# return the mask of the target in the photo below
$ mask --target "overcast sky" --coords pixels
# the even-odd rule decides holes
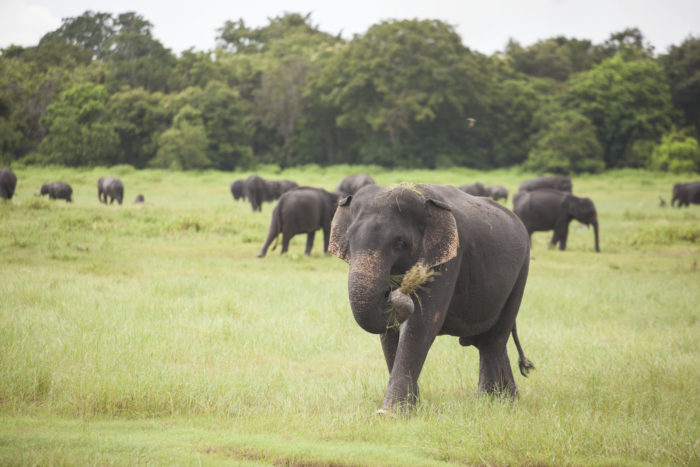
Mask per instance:
[[[215,48],[217,30],[228,20],[244,19],[247,25],[257,27],[267,24],[268,18],[278,16],[285,12],[312,13],[310,20],[323,31],[350,39],[355,34],[362,34],[372,25],[388,19],[438,19],[453,25],[467,47],[485,54],[503,50],[511,37],[525,46],[559,35],[601,43],[612,33],[637,26],[659,54],[666,52],[669,46],[681,44],[688,36],[700,37],[700,0],[463,0],[349,0],[341,2],[330,0],[231,0],[225,1],[203,0],[188,1],[172,0],[0,0],[0,49],[15,44],[25,46],[36,45],[44,34],[60,27],[61,18],[78,16],[87,10],[117,14],[133,10],[153,24],[153,36],[177,54],[187,49],[208,50]]]

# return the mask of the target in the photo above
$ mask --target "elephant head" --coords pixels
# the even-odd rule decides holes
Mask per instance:
[[[389,300],[391,275],[404,273],[418,262],[429,269],[450,261],[456,256],[459,243],[456,221],[448,205],[424,194],[420,185],[409,185],[403,184],[391,189],[383,188],[376,185],[366,185],[354,195],[345,197],[340,201],[332,223],[329,251],[350,264],[348,283],[350,305],[357,323],[368,332],[378,334],[386,333],[388,323],[387,311],[391,306]]]
[[[599,247],[599,234],[597,214],[595,206],[592,200],[588,198],[583,198],[571,195],[566,198],[565,204],[568,215],[588,226],[592,225],[594,229],[595,247],[595,252],[600,252]]]

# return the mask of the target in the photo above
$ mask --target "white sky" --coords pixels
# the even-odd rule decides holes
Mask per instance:
[[[193,46],[197,50],[209,50],[215,47],[217,31],[228,20],[243,18],[248,26],[257,27],[267,24],[267,19],[288,12],[305,14],[311,12],[311,21],[323,31],[350,39],[355,34],[365,33],[369,27],[386,19],[438,19],[455,26],[465,45],[474,50],[487,54],[504,50],[509,38],[513,38],[525,46],[559,35],[601,43],[612,33],[631,27],[638,27],[658,53],[665,53],[670,45],[679,45],[689,36],[700,37],[700,0],[480,0],[348,0],[341,2],[330,0],[232,0],[225,1],[204,0],[0,0],[0,49],[15,44],[25,46],[36,45],[44,34],[60,27],[61,18],[78,16],[87,10],[117,14],[133,10],[153,24],[153,36],[177,54]]]

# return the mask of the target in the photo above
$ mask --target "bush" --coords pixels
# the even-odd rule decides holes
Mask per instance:
[[[684,135],[683,133],[674,131],[663,136],[661,143],[656,146],[653,150],[651,156],[650,168],[656,170],[667,171],[675,173],[694,172],[700,172],[700,147],[696,138]]]

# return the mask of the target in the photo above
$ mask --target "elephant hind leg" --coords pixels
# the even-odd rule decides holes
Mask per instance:
[[[307,233],[307,238],[305,250],[305,255],[310,257],[313,246],[315,234],[315,231],[310,231],[312,232]]]
[[[505,344],[495,346],[489,346],[489,348],[479,347],[480,358],[478,392],[481,393],[500,395],[507,395],[511,397],[518,397],[518,390],[514,380]]]

